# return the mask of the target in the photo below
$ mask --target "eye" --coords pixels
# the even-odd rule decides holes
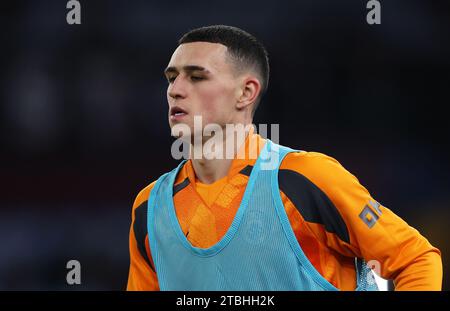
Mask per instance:
[[[170,76],[172,77],[167,77],[168,84],[169,83],[173,83],[175,81],[176,77],[177,76]]]
[[[196,76],[191,76],[191,80],[194,81],[200,81],[206,79],[204,77]]]

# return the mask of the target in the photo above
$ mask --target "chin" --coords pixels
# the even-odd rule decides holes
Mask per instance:
[[[191,137],[193,133],[193,128],[189,124],[182,122],[170,121],[169,123],[171,131],[171,136],[176,138]]]

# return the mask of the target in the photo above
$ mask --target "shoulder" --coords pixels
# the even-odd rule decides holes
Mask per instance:
[[[300,213],[307,223],[321,224],[327,232],[333,233],[342,241],[349,243],[350,239],[349,232],[341,211],[349,206],[348,198],[354,198],[355,189],[358,189],[358,183],[356,178],[346,170],[342,166],[336,159],[322,153],[301,151],[289,153],[283,160],[279,170],[278,179],[280,189],[290,200]],[[361,197],[359,191],[357,196]]]
[[[155,271],[150,252],[148,248],[147,216],[147,202],[151,192],[156,182],[154,181],[139,191],[139,192],[135,199],[132,210],[132,223],[130,233],[130,253],[135,265],[140,265],[140,268],[135,268],[137,272],[133,272],[135,274],[150,267],[154,271]],[[142,280],[139,276],[135,282],[142,282]],[[144,266],[144,259],[146,264]]]
[[[298,151],[300,152],[291,152],[284,158],[280,166],[280,171],[290,171],[301,175],[320,187],[327,187],[327,185],[346,184],[352,184],[359,181],[334,158],[328,155],[318,152]]]
[[[156,180],[155,180],[145,187],[139,191],[136,197],[133,205],[133,209],[137,208],[139,206],[148,200],[148,199],[153,188],[156,183]]]
[[[138,207],[147,201],[148,201],[150,195],[157,181],[165,175],[166,175],[174,171],[175,169],[171,171],[161,175],[155,180],[149,184],[139,191],[134,201],[133,208],[134,209]]]
[[[146,206],[151,192],[156,182],[154,181],[148,185],[141,190],[139,192],[135,198],[132,208],[132,212],[131,214],[133,226],[136,232],[138,231],[136,227],[141,228],[141,227],[145,229],[146,225],[146,216],[147,210]]]
[[[282,166],[294,168],[298,168],[299,164],[311,166],[326,165],[332,164],[336,164],[340,165],[338,161],[334,158],[330,156],[323,153],[311,151],[294,151],[296,152],[291,152],[287,154],[285,158],[283,159]]]

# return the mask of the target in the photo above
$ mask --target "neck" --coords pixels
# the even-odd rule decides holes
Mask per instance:
[[[246,126],[245,137],[243,141],[235,138],[234,133],[230,133],[234,136],[228,138],[227,131],[223,131],[224,135],[222,140],[214,140],[215,147],[223,151],[223,158],[208,157],[203,151],[201,158],[193,157],[194,146],[191,145],[191,159],[193,168],[197,179],[206,184],[210,184],[228,175],[229,170],[238,150],[245,142],[248,137],[249,133]],[[226,147],[229,143],[233,148],[232,158],[227,157]],[[205,146],[205,142],[201,145]],[[230,139],[231,141],[227,144]],[[212,137],[208,139],[214,138]]]

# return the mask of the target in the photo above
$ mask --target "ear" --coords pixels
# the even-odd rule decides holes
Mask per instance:
[[[255,102],[261,90],[261,84],[257,78],[253,76],[249,76],[245,78],[244,78],[241,85],[242,85],[237,103],[236,102],[236,107],[239,111],[240,110],[244,109]]]

